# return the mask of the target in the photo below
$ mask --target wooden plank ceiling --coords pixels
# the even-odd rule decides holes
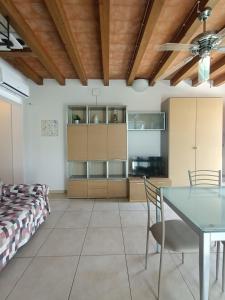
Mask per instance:
[[[20,51],[0,52],[0,56],[18,69],[37,84],[43,84],[43,78],[55,78],[61,85],[65,84],[65,79],[80,79],[82,85],[88,85],[88,79],[102,79],[105,86],[109,84],[110,79],[125,79],[130,86],[136,78],[146,78],[151,86],[158,80],[171,68],[190,55],[188,52],[161,52],[157,50],[157,45],[169,42],[175,42],[188,43],[198,34],[202,32],[202,24],[197,18],[197,0],[65,0],[0,0],[0,13],[4,16],[8,16],[12,27],[30,48]],[[213,11],[207,23],[207,30],[218,31],[225,27],[225,0],[201,0],[199,4],[200,10],[207,6],[212,7]],[[193,86],[198,86],[197,67],[199,58],[196,58],[184,67],[168,77],[172,85],[177,85],[181,80],[191,79]],[[218,54],[213,52],[211,62],[211,78],[215,86],[225,83],[225,54]]]

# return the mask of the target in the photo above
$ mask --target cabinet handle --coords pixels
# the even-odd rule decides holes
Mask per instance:
[[[192,149],[197,150],[198,149],[197,146],[193,146],[195,147],[192,147]]]

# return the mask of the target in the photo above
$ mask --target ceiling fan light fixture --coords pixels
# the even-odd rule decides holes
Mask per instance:
[[[148,85],[148,80],[144,79],[136,79],[133,81],[132,88],[137,92],[141,92],[145,91],[148,87],[149,83]]]
[[[198,81],[200,82],[204,82],[210,79],[210,56],[209,54],[204,56],[199,60],[198,73]]]

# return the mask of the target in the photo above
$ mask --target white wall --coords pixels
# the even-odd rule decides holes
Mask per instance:
[[[196,88],[190,86],[189,83],[183,82],[176,87],[170,87],[167,81],[159,82],[153,87],[149,87],[145,92],[139,93],[134,91],[131,87],[127,87],[124,80],[112,80],[109,87],[104,87],[101,80],[89,80],[88,87],[82,86],[78,80],[67,80],[65,86],[60,86],[53,80],[45,80],[44,86],[38,86],[30,82],[31,96],[29,100],[25,100],[24,109],[25,152],[25,180],[27,183],[38,182],[47,183],[52,189],[59,190],[63,190],[65,186],[65,168],[66,156],[65,141],[66,119],[66,106],[69,104],[96,104],[95,98],[92,94],[92,88],[100,88],[100,94],[98,100],[98,104],[123,104],[127,105],[129,111],[160,111],[161,100],[162,101],[170,97],[208,97],[212,96],[225,97],[225,86],[215,88],[211,88],[207,83]],[[134,152],[142,148],[151,155],[160,155],[160,143],[159,132],[153,132],[148,135],[148,141],[145,137],[137,142],[129,142]],[[55,137],[45,137],[41,136],[41,120],[58,120],[59,124],[59,136]]]

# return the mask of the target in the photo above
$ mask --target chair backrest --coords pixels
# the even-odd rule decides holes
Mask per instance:
[[[144,181],[146,196],[148,211],[149,221],[150,219],[151,204],[153,204],[155,206],[156,212],[157,210],[160,214],[160,220],[163,224],[164,222],[164,205],[162,189],[161,189],[153,184],[151,181],[144,176]],[[156,217],[156,214],[155,215]]]
[[[193,186],[221,186],[222,184],[222,174],[221,170],[199,170],[191,171],[189,170],[188,172],[190,185]]]

